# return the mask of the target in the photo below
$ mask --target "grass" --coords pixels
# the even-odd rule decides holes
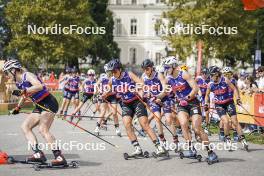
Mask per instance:
[[[50,93],[57,99],[57,100],[60,105],[61,103],[63,98],[62,96],[62,92],[60,91],[54,91]],[[34,107],[34,106],[30,107],[26,107],[22,108],[21,112],[27,113],[32,112],[32,111]],[[8,115],[9,113],[9,111],[2,111],[1,110],[0,115]]]
[[[263,134],[259,133],[254,133],[252,134],[245,134],[245,136],[248,142],[254,143],[255,144],[259,144],[263,145],[264,143],[264,134],[262,133]],[[218,134],[219,132],[219,128],[217,124],[211,124],[210,127],[210,132],[213,134]]]

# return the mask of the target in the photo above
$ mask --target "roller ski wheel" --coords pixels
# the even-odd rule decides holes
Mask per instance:
[[[123,155],[125,160],[132,159],[138,159],[149,158],[149,154],[148,151],[145,151],[144,153],[137,155],[129,155],[128,153],[124,153]]]
[[[206,159],[206,161],[208,164],[209,165],[213,165],[211,164],[218,163],[219,162],[218,157],[213,151],[212,153],[210,153]]]
[[[188,156],[188,157],[183,154],[185,153],[181,152],[179,153],[180,159],[186,158],[193,159],[197,159],[200,163],[202,160],[202,156],[200,155],[195,154],[194,156]]]
[[[218,159],[214,161],[210,161],[209,158],[206,158],[206,163],[207,161],[208,165],[211,165],[215,163],[218,163],[220,161]]]
[[[169,157],[169,153],[167,150],[165,153],[157,154],[156,152],[152,152],[152,156],[155,158],[164,157],[169,158],[170,156]]]
[[[50,163],[34,164],[33,167],[35,171],[40,171],[42,169],[57,169],[72,168],[78,168],[79,166],[79,162],[75,161],[70,161],[72,162],[61,165],[53,165]]]

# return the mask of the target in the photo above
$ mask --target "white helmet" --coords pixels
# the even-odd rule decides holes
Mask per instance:
[[[9,60],[5,62],[4,65],[3,70],[4,72],[14,68],[21,69],[22,67],[19,61],[17,60]]]
[[[103,79],[106,78],[104,79],[108,78],[107,74],[106,73],[102,73],[100,76],[101,79]]]
[[[110,70],[107,63],[106,65],[105,63],[104,68],[105,73],[110,71]]]
[[[157,65],[155,69],[157,72],[161,73],[165,72],[165,70],[163,66],[164,65]]]
[[[93,69],[89,69],[87,73],[88,75],[93,74],[91,75],[95,75],[95,71]]]
[[[165,59],[163,63],[163,65],[172,66],[173,67],[177,67],[178,66],[178,62],[175,56],[170,56],[166,58]]]
[[[232,72],[232,68],[230,67],[224,67],[222,71],[222,73],[231,73]]]

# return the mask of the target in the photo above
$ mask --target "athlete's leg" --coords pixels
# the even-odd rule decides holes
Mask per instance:
[[[21,127],[24,134],[24,135],[28,141],[32,146],[37,144],[38,142],[36,136],[33,132],[32,129],[37,126],[40,120],[40,114],[36,113],[31,113],[33,114],[28,115],[22,124]]]

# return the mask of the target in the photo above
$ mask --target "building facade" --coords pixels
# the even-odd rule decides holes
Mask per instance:
[[[109,9],[113,12],[113,16],[115,24],[114,29],[114,40],[118,43],[118,47],[121,49],[120,56],[121,62],[125,64],[138,65],[145,59],[148,58],[152,59],[154,63],[159,64],[162,57],[167,56],[167,42],[161,39],[155,29],[155,25],[157,20],[161,19],[162,13],[169,9],[166,5],[159,0],[109,0]]]

